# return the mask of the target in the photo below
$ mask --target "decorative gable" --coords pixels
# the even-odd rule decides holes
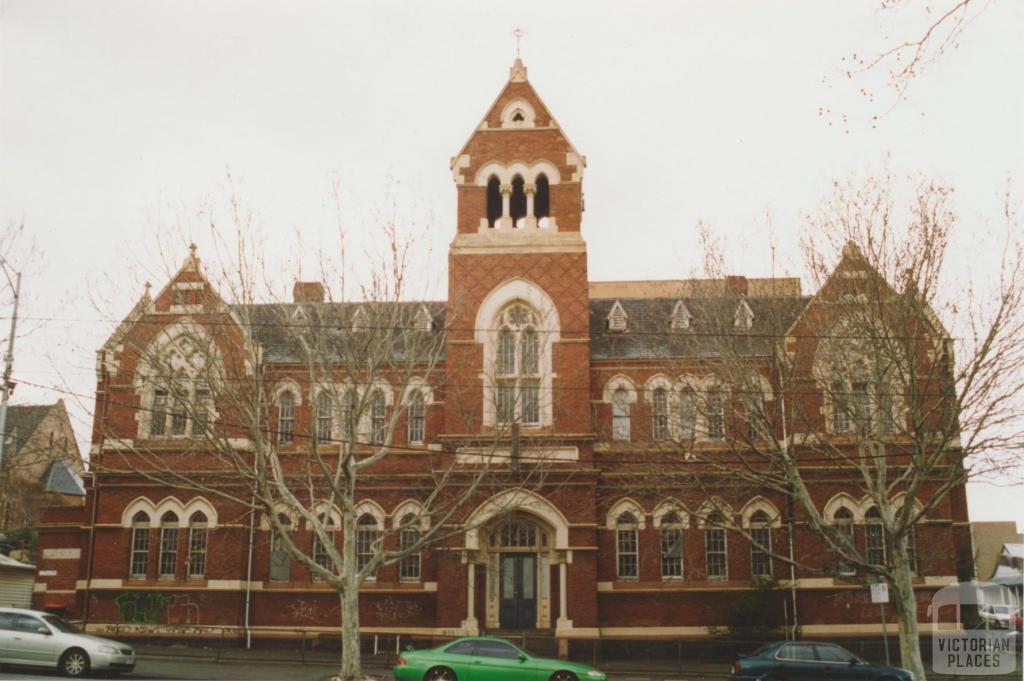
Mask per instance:
[[[675,305],[672,311],[670,321],[670,327],[674,330],[683,330],[691,328],[692,315],[684,302],[680,300]]]
[[[734,315],[734,328],[747,329],[752,327],[754,315],[745,298],[741,298]]]
[[[613,305],[607,317],[608,329],[614,331],[625,331],[627,328],[628,317],[620,302],[616,301]]]

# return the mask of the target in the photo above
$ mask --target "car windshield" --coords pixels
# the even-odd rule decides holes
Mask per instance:
[[[79,630],[71,624],[59,617],[52,615],[44,615],[42,618],[46,623],[64,633],[79,633]]]

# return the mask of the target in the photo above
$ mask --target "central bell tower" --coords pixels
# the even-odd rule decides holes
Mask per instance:
[[[526,67],[516,58],[508,80],[450,166],[457,191],[457,230],[449,252],[448,346],[446,360],[449,395],[445,431],[451,434],[485,434],[517,423],[524,436],[586,433],[591,430],[589,403],[589,305],[586,246],[581,234],[582,182],[585,163],[528,80]]]

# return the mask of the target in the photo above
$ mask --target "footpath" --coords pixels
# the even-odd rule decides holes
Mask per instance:
[[[164,645],[135,643],[136,654],[142,659],[161,659],[193,660],[198,663],[215,663],[229,667],[233,664],[249,666],[256,664],[306,665],[323,671],[324,681],[332,677],[331,671],[339,660],[337,651],[299,651],[288,649],[247,649],[187,646],[179,644]],[[686,661],[682,669],[657,662],[630,661],[626,662],[602,662],[597,666],[608,675],[610,681],[721,681],[730,677],[728,664]],[[395,652],[373,656],[364,656],[363,665],[366,676],[384,680],[392,679],[390,672],[396,657]],[[1019,666],[1016,672],[1005,676],[961,677],[929,674],[927,679],[937,681],[1021,681],[1021,670]],[[273,678],[272,669],[267,667],[267,678]]]

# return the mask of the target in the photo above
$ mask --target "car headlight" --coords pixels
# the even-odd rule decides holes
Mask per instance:
[[[593,679],[605,679],[605,674],[597,670],[592,670],[587,672],[586,677]]]
[[[98,650],[103,653],[114,654],[119,654],[120,652],[118,648],[113,646],[107,645],[99,645]]]

